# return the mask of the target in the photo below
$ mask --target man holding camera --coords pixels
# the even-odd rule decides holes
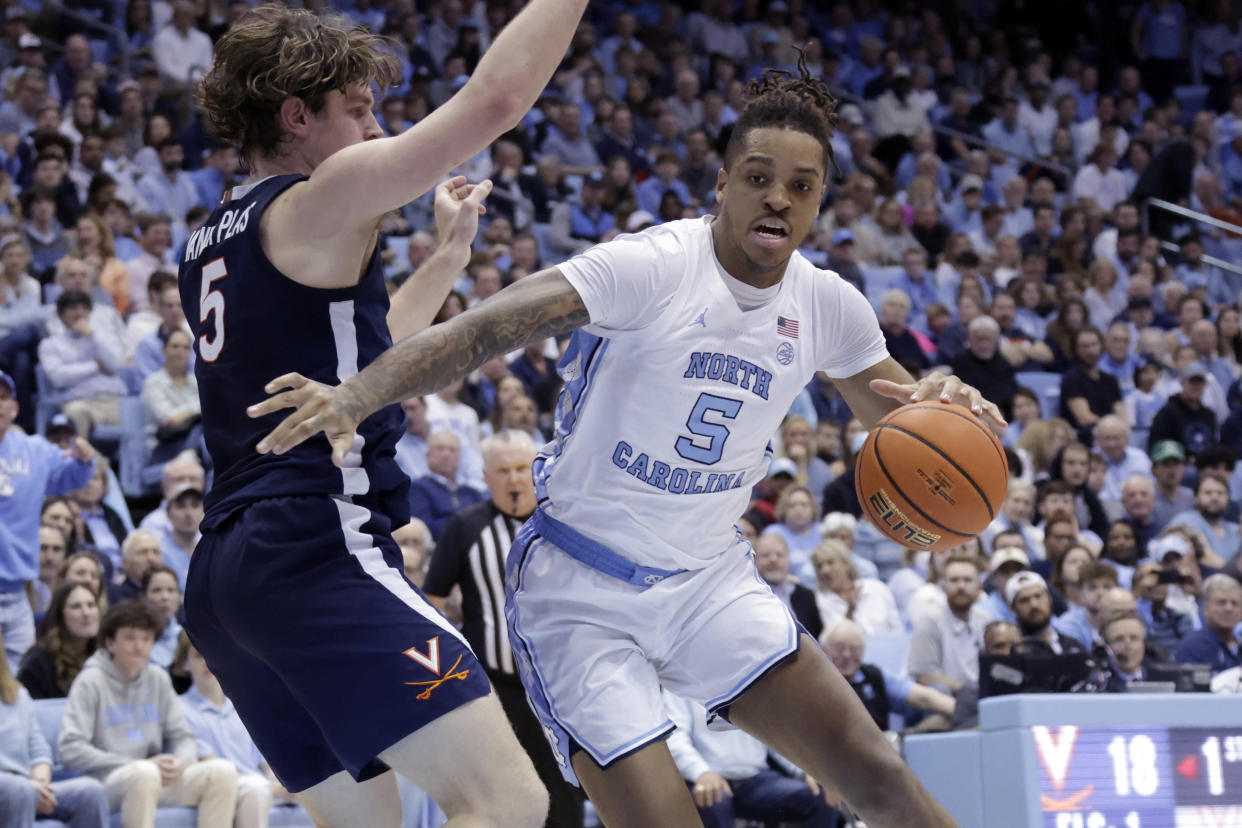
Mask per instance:
[[[1136,599],[1136,610],[1145,623],[1149,638],[1169,652],[1173,651],[1183,638],[1195,630],[1195,618],[1167,605],[1170,584],[1181,584],[1184,576],[1175,568],[1163,568],[1159,563],[1149,562],[1140,565],[1133,576],[1132,590]]]
[[[1210,664],[1213,676],[1227,669],[1242,666],[1242,648],[1235,630],[1242,621],[1242,585],[1228,575],[1218,573],[1204,580],[1203,614],[1204,622],[1203,628],[1189,634],[1181,640],[1174,652],[1174,660],[1179,663]]]

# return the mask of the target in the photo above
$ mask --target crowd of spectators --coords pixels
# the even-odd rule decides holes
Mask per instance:
[[[739,526],[756,545],[758,571],[824,645],[883,727],[893,710],[953,717],[954,698],[978,682],[978,655],[1033,646],[1101,654],[1117,690],[1158,662],[1209,663],[1220,690],[1242,690],[1239,504],[1242,498],[1241,274],[1223,263],[1242,261],[1242,195],[1242,26],[1233,2],[1081,4],[1046,15],[1023,3],[926,4],[787,0],[610,0],[592,5],[560,70],[523,122],[456,171],[495,183],[472,259],[436,318],[442,322],[520,279],[621,233],[711,213],[722,151],[748,82],[770,67],[821,77],[838,97],[832,187],[802,255],[854,284],[871,299],[891,353],[916,376],[939,366],[978,387],[1005,411],[1012,483],[994,522],[980,537],[947,554],[916,554],[885,543],[865,520],[852,486],[852,461],[865,433],[826,375],[809,383],[774,440],[779,454]],[[193,85],[210,63],[213,43],[251,4],[216,0],[8,0],[0,8],[0,620],[15,683],[0,669],[0,717],[29,716],[28,698],[65,697],[115,671],[165,690],[168,666],[185,664],[197,690],[190,722],[218,721],[229,708],[195,655],[179,645],[177,606],[211,475],[202,447],[192,342],[174,275],[181,252],[228,186],[244,180],[234,148],[212,142],[192,102]],[[400,531],[410,579],[420,583],[433,548],[455,515],[488,498],[482,442],[491,434],[523,431],[539,446],[552,431],[560,346],[551,340],[488,363],[466,381],[402,404],[408,420],[397,457],[412,480],[413,523]],[[279,787],[264,788],[262,762],[238,753],[231,772],[201,770],[182,715],[170,707],[144,726],[143,769],[115,776],[123,761],[108,744],[90,744],[87,712],[75,713],[67,759],[105,788],[58,794],[42,769],[47,746],[5,741],[0,761],[30,778],[35,811],[47,815],[58,799],[143,814],[167,796],[258,815]],[[521,0],[337,0],[331,7],[390,37],[404,80],[377,98],[376,115],[387,135],[415,126],[459,88]],[[427,196],[386,218],[378,244],[387,277],[397,286],[432,255],[437,239]],[[145,411],[146,458],[159,504],[135,527],[130,515],[151,505],[140,493],[117,491],[117,430],[133,400]],[[867,638],[909,644],[905,670],[881,670],[861,658]],[[1215,225],[1148,208],[1154,198],[1216,218]],[[78,437],[107,452],[92,459]]]

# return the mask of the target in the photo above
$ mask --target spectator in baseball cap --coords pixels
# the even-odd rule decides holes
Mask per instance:
[[[1036,652],[1049,650],[1056,654],[1084,651],[1082,645],[1073,638],[1059,634],[1051,625],[1052,615],[1051,595],[1044,579],[1036,573],[1022,570],[1008,580],[1005,590],[1006,599],[1024,636],[1019,649]]]
[[[854,232],[848,228],[841,227],[834,231],[831,239],[832,244],[828,260],[828,269],[835,272],[844,279],[852,284],[861,292],[865,292],[865,280],[856,257],[856,240]]]

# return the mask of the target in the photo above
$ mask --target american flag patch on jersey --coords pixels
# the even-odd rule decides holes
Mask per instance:
[[[799,324],[797,320],[790,319],[782,316],[778,316],[777,325],[777,330],[778,334],[797,339],[799,335]]]

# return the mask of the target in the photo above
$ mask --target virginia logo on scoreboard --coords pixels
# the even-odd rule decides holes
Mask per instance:
[[[1079,728],[1075,726],[1060,726],[1055,731],[1045,726],[1033,726],[1032,730],[1037,756],[1052,789],[1059,794],[1064,792],[1075,751]],[[1084,807],[1086,801],[1094,791],[1094,786],[1089,784],[1068,796],[1056,797],[1041,793],[1041,807],[1044,812],[1074,811]]]

